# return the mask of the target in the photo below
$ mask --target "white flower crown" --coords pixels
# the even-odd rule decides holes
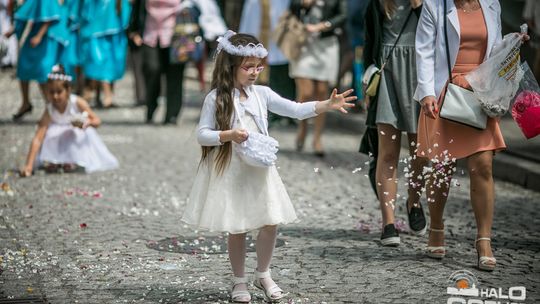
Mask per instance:
[[[260,43],[258,44],[250,43],[244,46],[240,45],[235,47],[229,40],[229,38],[236,34],[234,31],[228,30],[225,34],[217,39],[218,43],[217,49],[216,56],[223,50],[229,54],[238,56],[249,57],[263,58],[267,56],[268,52],[264,46]]]
[[[48,74],[48,79],[51,80],[59,80],[71,82],[72,80],[72,76],[53,72]]]
[[[59,80],[71,82],[72,81],[72,77],[69,75],[64,74],[61,72],[61,68],[60,65],[57,64],[52,67],[52,72],[48,74],[48,79],[53,80]]]

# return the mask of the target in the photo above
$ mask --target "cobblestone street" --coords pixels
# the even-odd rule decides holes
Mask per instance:
[[[51,303],[228,303],[232,275],[227,258],[225,236],[196,231],[180,222],[200,157],[195,131],[204,94],[198,91],[198,83],[190,76],[185,85],[185,101],[179,124],[175,126],[144,125],[144,107],[131,107],[134,102],[131,73],[115,86],[115,102],[121,107],[96,111],[104,123],[97,131],[120,163],[119,170],[90,174],[47,174],[40,170],[32,177],[21,179],[15,172],[23,163],[38,120],[44,107],[36,85],[31,86],[34,110],[21,124],[11,123],[11,116],[19,107],[20,95],[17,82],[10,72],[0,72],[0,166],[4,188],[0,193],[0,304],[9,299],[43,299]],[[512,286],[526,287],[526,301],[491,298],[502,303],[540,303],[540,297],[540,207],[540,194],[509,183],[496,180],[496,203],[492,240],[497,267],[493,273],[477,271],[474,245],[476,226],[469,200],[469,178],[459,169],[456,176],[458,186],[452,188],[445,212],[447,255],[442,261],[430,259],[424,253],[428,236],[418,237],[407,233],[404,177],[401,169],[396,214],[402,231],[402,244],[396,248],[382,247],[379,242],[381,224],[378,203],[367,178],[367,157],[357,152],[361,135],[343,128],[327,127],[323,139],[327,154],[323,160],[312,155],[310,136],[306,142],[307,150],[299,154],[294,148],[295,130],[294,126],[277,126],[269,131],[280,143],[278,169],[300,218],[300,222],[280,227],[272,268],[274,280],[289,294],[283,303],[448,303],[447,287],[455,287],[449,279],[454,271],[467,270],[476,275],[478,288],[500,288],[506,296]],[[249,250],[246,270],[252,276],[255,265],[254,241]],[[250,290],[254,296],[252,303],[263,303],[263,295],[251,285]],[[160,107],[157,118],[164,114]],[[427,212],[425,197],[422,201]]]

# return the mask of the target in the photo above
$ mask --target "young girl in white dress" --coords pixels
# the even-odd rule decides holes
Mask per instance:
[[[256,243],[257,265],[253,284],[264,292],[265,298],[269,301],[276,301],[284,297],[284,293],[271,278],[269,268],[276,240],[277,225],[293,222],[297,219],[293,206],[282,182],[275,166],[263,167],[252,166],[240,159],[233,149],[233,145],[239,144],[247,139],[249,132],[267,133],[268,124],[267,110],[280,115],[301,119],[309,118],[330,110],[339,110],[346,113],[346,109],[354,105],[346,103],[356,99],[351,90],[338,95],[335,89],[328,100],[297,103],[283,98],[267,87],[254,84],[263,67],[263,60],[267,55],[266,49],[255,37],[245,34],[239,34],[229,31],[224,36],[219,38],[218,50],[212,83],[213,90],[205,97],[198,128],[198,141],[202,148],[202,157],[186,209],[182,220],[187,223],[211,231],[228,232],[228,253],[234,276],[231,297],[232,302],[248,303],[251,299],[244,270],[246,250],[246,233],[255,229],[259,230]],[[243,123],[241,128],[239,118]]]
[[[25,165],[21,171],[21,176],[31,176],[34,167],[45,166],[47,170],[54,170],[61,167],[66,171],[74,170],[78,167],[82,167],[88,173],[118,168],[118,161],[109,151],[95,130],[102,122],[90,108],[87,102],[81,98],[71,93],[71,77],[65,74],[64,68],[60,65],[56,65],[48,76],[47,88],[48,102],[42,117],[39,122],[37,131],[32,141]]]

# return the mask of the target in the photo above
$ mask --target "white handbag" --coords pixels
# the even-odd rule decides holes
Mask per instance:
[[[484,111],[481,104],[472,91],[463,88],[450,82],[447,87],[446,93],[440,112],[440,117],[456,122],[464,124],[479,129],[485,129],[487,124],[487,116]]]
[[[278,141],[268,135],[267,128],[263,125],[263,130],[264,134],[248,131],[248,139],[239,144],[233,142],[233,146],[234,150],[243,161],[249,165],[257,167],[269,167],[274,165],[277,158],[277,154],[279,145]],[[234,107],[235,113],[241,128],[246,128],[239,113],[237,108],[236,101],[234,101]],[[257,93],[256,93],[254,88],[252,91],[255,97],[259,111],[260,117],[264,118],[262,111],[262,107]]]
[[[448,44],[447,27],[447,18],[444,18],[445,42],[449,78],[449,82],[447,86],[446,93],[440,111],[440,117],[482,130],[486,128],[487,122],[487,114],[483,111],[481,103],[471,90],[468,90],[452,83],[452,78]],[[446,12],[446,1],[444,1],[445,10]]]

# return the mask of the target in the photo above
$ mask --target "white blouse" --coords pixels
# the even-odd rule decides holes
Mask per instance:
[[[279,115],[299,119],[301,120],[316,116],[315,109],[316,101],[300,103],[283,98],[266,86],[253,85],[248,87],[244,87],[244,90],[248,96],[246,100],[239,102],[240,92],[238,89],[234,89],[234,97],[233,99],[235,103],[241,105],[238,109],[240,115],[243,115],[245,110],[250,113],[263,133],[268,133],[268,128],[267,113],[270,111]],[[214,146],[223,145],[220,141],[219,134],[222,130],[217,130],[217,125],[215,117],[216,108],[215,104],[216,98],[216,91],[214,88],[205,98],[198,127],[198,143],[203,146]],[[262,108],[262,112],[264,117],[260,117],[257,100],[255,99],[254,90],[259,98]],[[237,120],[232,118],[232,128],[236,128],[238,124]]]

